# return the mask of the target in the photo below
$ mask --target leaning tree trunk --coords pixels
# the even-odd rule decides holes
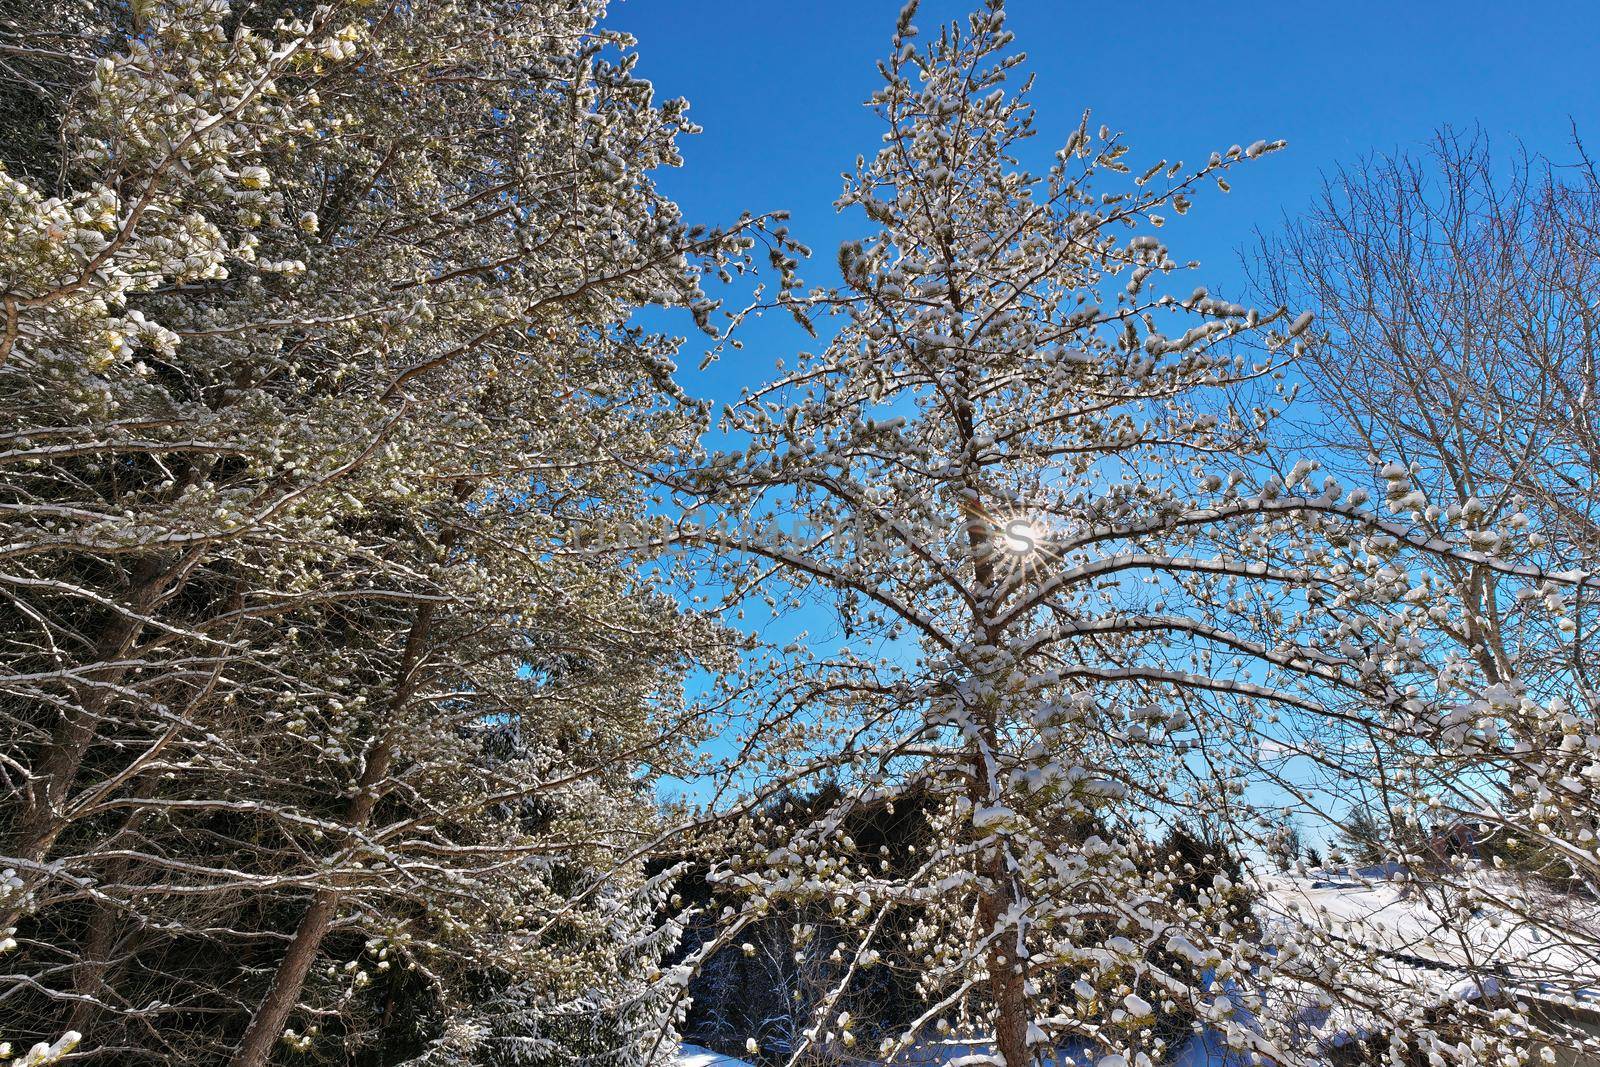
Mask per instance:
[[[72,707],[62,712],[49,739],[38,754],[40,771],[28,783],[21,812],[14,833],[10,856],[26,865],[21,876],[32,883],[37,865],[44,863],[70,820],[67,816],[68,799],[85,757],[100,732],[101,724],[116,688],[130,670],[126,662],[144,627],[144,619],[174,572],[154,557],[144,557],[135,567],[122,613],[107,626],[94,646],[96,663],[123,665],[92,668],[77,687],[80,694]],[[0,929],[15,926],[21,917],[26,894],[16,894],[16,903],[0,915]]]
[[[299,999],[302,988],[336,915],[342,894],[337,886],[318,889],[305,910],[267,992],[256,1011],[231,1062],[231,1067],[264,1067]],[[379,789],[393,757],[393,735],[382,736],[367,760],[344,820],[352,837],[366,828],[379,797]],[[432,628],[434,605],[427,602],[419,607],[408,633],[391,708],[396,715],[406,706],[419,685],[420,669]]]

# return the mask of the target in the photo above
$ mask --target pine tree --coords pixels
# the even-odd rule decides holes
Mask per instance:
[[[744,270],[761,221],[718,232],[689,227],[650,176],[680,162],[674,139],[690,129],[682,102],[655,102],[624,37],[596,27],[603,4],[589,0],[238,6],[215,0],[143,0],[72,37],[33,103],[57,137],[5,138],[0,194],[0,719],[3,723],[3,919],[17,941],[2,987],[7,1038],[49,1041],[69,1027],[87,1035],[80,1056],[100,1062],[264,1063],[281,1051],[396,1059],[457,1038],[487,975],[536,1014],[655,1012],[650,1042],[619,1020],[620,1048],[589,1048],[590,1062],[646,1057],[672,1009],[642,985],[657,920],[639,860],[654,831],[653,776],[680,768],[697,733],[680,686],[689,663],[718,664],[723,640],[715,626],[684,611],[615,544],[650,528],[636,471],[690,450],[705,414],[671,383],[673,342],[630,324],[640,304],[687,308],[710,329],[703,273]],[[18,48],[3,67],[9,100],[25,93]],[[25,45],[53,28],[21,25]]]

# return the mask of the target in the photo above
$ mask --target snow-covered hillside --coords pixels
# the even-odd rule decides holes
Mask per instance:
[[[1429,968],[1491,972],[1523,989],[1600,1002],[1600,907],[1543,888],[1485,872],[1469,879],[1474,898],[1466,908],[1462,890],[1421,887],[1397,867],[1313,870],[1304,876],[1266,879],[1262,897],[1264,918],[1302,922],[1359,945]],[[1558,942],[1549,930],[1558,926],[1563,936]]]
[[[1580,1025],[1600,1009],[1600,907],[1522,879],[1514,879],[1488,870],[1472,873],[1452,888],[1412,880],[1401,866],[1380,867],[1324,869],[1302,875],[1265,878],[1261,887],[1259,911],[1263,921],[1315,931],[1368,970],[1386,977],[1398,989],[1423,992],[1435,1002],[1473,1001],[1506,993],[1576,1015]],[[1298,997],[1293,989],[1280,990],[1279,1011],[1291,1011],[1306,1025],[1308,1037],[1334,1047],[1380,1027],[1381,1001],[1369,1012],[1354,1004],[1328,1005],[1322,996]]]

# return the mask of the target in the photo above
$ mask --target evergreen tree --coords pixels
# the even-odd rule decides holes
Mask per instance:
[[[84,1061],[259,1065],[280,1056],[391,1063],[441,1042],[460,1055],[495,1027],[465,1021],[487,983],[542,1035],[538,1062],[641,1062],[657,1045],[671,1005],[644,987],[658,943],[653,892],[637,861],[653,833],[652,777],[680,768],[696,733],[679,684],[689,663],[717,664],[722,637],[645,577],[607,531],[648,528],[636,471],[691,449],[704,413],[671,383],[673,342],[630,324],[641,304],[688,308],[710,328],[702,274],[744,269],[759,221],[716,232],[688,227],[650,175],[678,162],[685,105],[654,101],[623,36],[598,28],[597,0],[239,5],[213,0],[142,0],[56,22],[46,6],[6,23],[5,99],[34,108],[25,136],[5,138],[0,187],[0,770],[3,915],[17,943],[1,983],[5,1036],[25,1043],[81,1030]],[[49,52],[50,77],[33,84],[25,58]],[[604,1041],[591,1021],[618,1020]]]

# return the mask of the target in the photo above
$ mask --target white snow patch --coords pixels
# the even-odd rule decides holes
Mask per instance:
[[[752,1067],[748,1062],[694,1045],[685,1043],[680,1046],[675,1059],[672,1061],[673,1067]]]

